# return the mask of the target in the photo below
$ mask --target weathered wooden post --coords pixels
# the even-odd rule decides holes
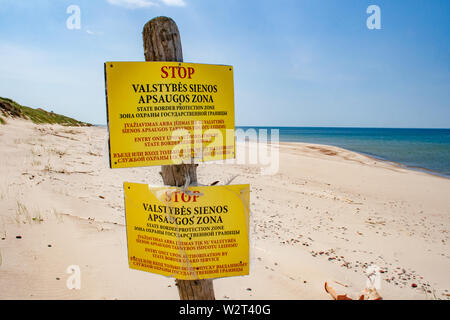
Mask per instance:
[[[183,62],[182,46],[179,31],[177,25],[171,18],[165,17],[156,17],[145,24],[143,31],[144,52],[146,61],[170,61]],[[170,186],[184,186],[187,180],[192,186],[197,184],[197,164],[182,164],[180,165],[165,165],[161,167],[161,174],[164,184]],[[180,299],[185,300],[215,300],[213,287],[213,283],[211,279],[199,280],[177,280],[176,281],[178,288]]]

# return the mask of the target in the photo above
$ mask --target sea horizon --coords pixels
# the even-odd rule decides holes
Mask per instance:
[[[450,179],[450,128],[402,128],[380,127],[345,127],[303,126],[299,127],[291,126],[236,126],[236,129],[248,129],[252,128],[257,130],[264,129],[268,130],[279,129],[279,142],[292,142],[309,143],[334,146],[369,156],[381,161],[391,162],[408,169],[424,172]],[[94,125],[101,127],[107,127],[107,125]]]
[[[443,128],[435,127],[437,128],[425,127],[393,127],[359,126],[265,126],[257,125],[253,126],[249,125],[236,125],[235,128],[275,128],[273,129],[280,128],[344,128],[367,129],[413,129],[436,130],[450,130],[450,126],[449,128]],[[107,124],[92,124],[92,126],[103,127],[107,127]]]
[[[395,163],[409,169],[421,171],[445,177],[450,179],[450,129],[444,128],[392,128],[370,127],[322,127],[260,126],[236,126],[237,129],[279,129],[279,142],[293,142],[310,143],[335,146],[372,157],[376,159]]]

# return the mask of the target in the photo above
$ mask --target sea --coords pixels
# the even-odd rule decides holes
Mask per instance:
[[[450,129],[414,129],[392,128],[371,128],[325,127],[236,127],[245,130],[249,128],[260,129],[267,129],[269,139],[271,129],[278,129],[280,142],[301,142],[336,146],[370,156],[381,160],[393,162],[410,169],[422,171],[450,178]]]

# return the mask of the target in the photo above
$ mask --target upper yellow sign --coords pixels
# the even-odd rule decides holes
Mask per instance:
[[[105,73],[109,138],[110,168],[116,168],[174,164],[235,158],[234,121],[234,101],[233,70],[232,66],[168,62],[106,62]]]

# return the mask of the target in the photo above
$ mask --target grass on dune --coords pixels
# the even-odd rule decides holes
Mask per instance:
[[[58,114],[53,112],[49,112],[40,108],[36,109],[21,105],[14,101],[8,98],[0,97],[0,114],[4,117],[13,117],[19,118],[28,119],[37,124],[58,124],[66,126],[90,126],[90,124],[79,121],[69,117]],[[4,119],[0,116],[0,123],[4,124],[6,123]]]

